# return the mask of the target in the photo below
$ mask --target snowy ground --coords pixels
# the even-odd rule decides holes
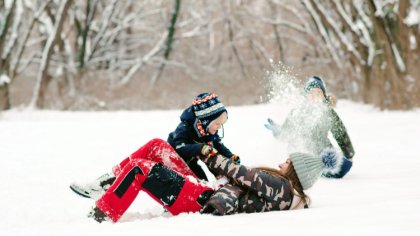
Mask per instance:
[[[183,235],[255,235],[263,233],[267,235],[420,235],[420,146],[420,110],[408,112],[382,112],[369,106],[339,100],[337,111],[348,129],[356,151],[353,170],[342,180],[320,179],[308,193],[312,199],[312,208],[305,210],[236,215],[221,217],[197,214],[168,215],[145,194],[141,194],[119,223],[99,223],[85,217],[94,202],[80,197],[69,190],[68,186],[71,181],[89,181],[111,170],[112,166],[131,153],[151,138],[158,137],[166,139],[168,133],[175,128],[181,111],[115,112],[90,112],[12,111],[0,113],[0,190],[0,236],[33,235]],[[275,140],[263,126],[266,118],[271,117],[280,123],[288,111],[279,105],[257,105],[259,106],[229,107],[229,121],[225,127],[225,144],[234,152],[240,155],[243,163],[247,165],[263,165],[276,166],[286,158],[283,144]]]

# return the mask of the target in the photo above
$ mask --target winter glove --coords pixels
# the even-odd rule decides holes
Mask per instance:
[[[204,144],[201,149],[202,158],[199,159],[206,159],[210,157],[212,157],[216,155],[217,155],[218,151],[216,149],[209,145],[205,144]]]
[[[268,123],[264,124],[264,126],[268,129],[272,131],[273,135],[273,136],[278,137],[280,135],[281,127],[280,125],[276,123],[270,118],[267,119]]]
[[[231,159],[235,164],[240,164],[241,163],[240,158],[239,156],[235,154],[235,155],[232,156]]]

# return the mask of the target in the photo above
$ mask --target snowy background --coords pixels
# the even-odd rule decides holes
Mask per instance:
[[[356,151],[353,170],[342,180],[320,179],[308,193],[312,200],[312,208],[304,210],[235,215],[222,217],[196,214],[182,214],[178,216],[171,216],[145,194],[141,194],[118,224],[107,222],[100,224],[86,217],[94,202],[74,194],[67,186],[74,181],[90,181],[111,170],[111,167],[152,138],[158,137],[165,139],[178,123],[181,110],[130,112],[81,112],[25,111],[14,110],[0,113],[0,190],[0,236],[35,235],[184,235],[312,235],[420,235],[420,146],[420,110],[405,112],[380,111],[370,106],[339,100],[337,110],[348,130]],[[252,106],[228,107],[229,120],[225,127],[224,143],[235,153],[240,155],[243,164],[276,166],[286,158],[283,144],[273,138],[271,134],[263,125],[268,116],[281,123],[289,110],[279,104],[265,104]]]

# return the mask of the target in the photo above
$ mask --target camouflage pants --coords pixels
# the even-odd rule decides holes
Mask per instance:
[[[216,193],[212,195],[203,208],[200,212],[205,214],[222,215],[226,215],[233,214],[238,212],[238,200],[241,195],[245,192],[238,186],[230,184],[226,184],[226,185],[219,189]]]

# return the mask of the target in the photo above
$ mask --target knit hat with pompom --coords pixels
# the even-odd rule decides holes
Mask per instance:
[[[314,156],[310,154],[297,152],[295,153],[291,153],[289,159],[291,160],[300,182],[304,190],[308,189],[313,186],[313,185],[321,175],[325,171],[335,172],[341,168],[344,159],[344,155],[341,155],[333,149],[326,149],[321,153],[319,157]]]
[[[196,118],[195,125],[194,125],[199,137],[204,136],[208,134],[208,127],[211,122],[216,119],[222,114],[226,112],[227,114],[227,110],[220,100],[218,96],[214,93],[201,93],[193,100],[192,105],[192,109]]]

